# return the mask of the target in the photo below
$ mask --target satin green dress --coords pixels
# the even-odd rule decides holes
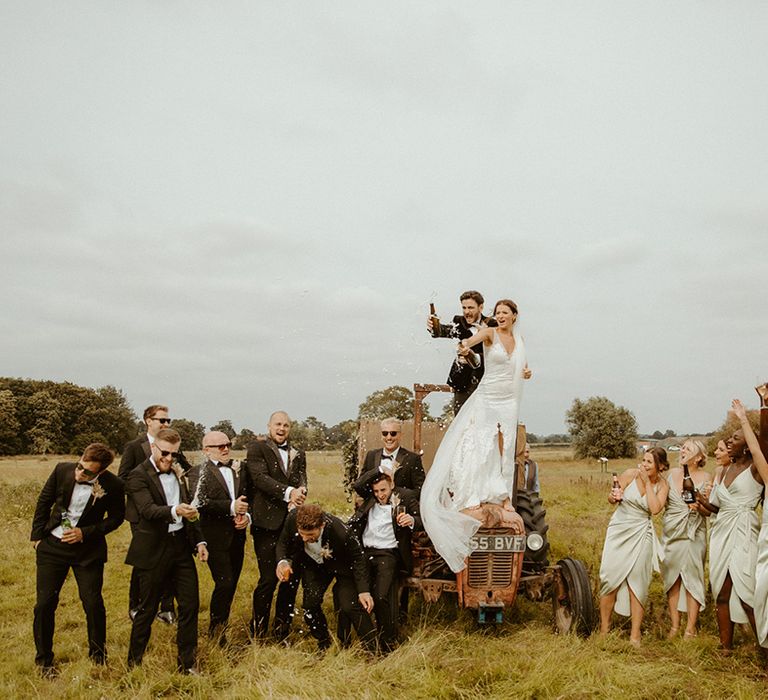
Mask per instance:
[[[758,552],[755,573],[755,598],[754,611],[756,623],[758,640],[761,646],[768,647],[768,508],[763,504],[762,523],[757,544]]]
[[[747,624],[748,620],[740,601],[754,608],[755,604],[755,571],[757,559],[757,545],[759,530],[759,520],[756,512],[763,486],[752,477],[751,470],[747,468],[737,475],[728,488],[721,482],[714,484],[709,501],[720,508],[711,527],[710,540],[709,572],[712,594],[715,601],[729,572],[733,583],[729,604],[730,618],[733,623]]]
[[[630,588],[644,608],[646,604],[648,591],[654,569],[658,572],[659,543],[654,529],[650,510],[645,496],[641,496],[635,479],[624,489],[622,502],[618,504],[608,524],[600,568],[600,596],[606,595],[618,589],[614,610],[621,615],[630,617]]]
[[[681,612],[687,612],[687,592],[698,602],[702,610],[705,605],[705,590],[704,569],[706,550],[706,529],[705,518],[696,511],[692,511],[682,499],[681,493],[673,483],[672,474],[666,478],[670,487],[662,523],[662,556],[661,571],[666,594],[680,577],[681,585],[677,609]]]

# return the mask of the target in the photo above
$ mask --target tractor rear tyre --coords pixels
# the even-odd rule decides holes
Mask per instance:
[[[555,631],[562,634],[576,633],[582,636],[589,636],[593,630],[595,618],[595,611],[590,582],[586,568],[580,560],[567,558],[557,562],[558,570],[552,590],[553,607]]]
[[[526,548],[523,566],[525,570],[540,570],[548,565],[549,544],[547,534],[549,527],[545,522],[546,510],[543,506],[543,501],[535,491],[521,490],[517,494],[516,509],[524,521],[526,536],[534,532],[542,536],[544,543],[542,547],[536,551]]]

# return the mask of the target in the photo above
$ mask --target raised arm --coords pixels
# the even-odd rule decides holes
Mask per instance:
[[[768,483],[768,463],[765,456],[761,450],[761,446],[749,422],[746,410],[740,400],[734,399],[732,402],[732,410],[740,422],[744,436],[753,459],[753,463],[763,483]]]
[[[460,345],[468,352],[470,348],[482,342],[490,344],[492,341],[492,337],[493,329],[488,327],[482,327],[477,333],[470,337],[461,341]]]
[[[756,390],[760,398],[760,409],[759,432],[758,439],[761,451],[764,456],[768,456],[768,382],[757,387]]]

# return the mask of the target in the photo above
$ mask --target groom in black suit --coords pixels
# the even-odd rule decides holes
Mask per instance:
[[[277,583],[275,549],[288,512],[304,503],[307,491],[306,458],[304,452],[293,448],[288,441],[291,425],[290,417],[283,410],[271,414],[268,424],[268,437],[265,441],[257,440],[249,444],[247,455],[247,467],[251,488],[251,510],[253,543],[259,569],[259,579],[253,594],[253,615],[250,626],[252,635],[263,637],[267,635],[271,605]],[[285,639],[289,632],[298,581],[294,580],[279,584],[277,596],[274,624],[275,635],[280,640]]]
[[[203,439],[203,450],[208,460],[195,475],[196,485],[189,485],[194,494],[193,505],[197,505],[201,518],[200,522],[209,552],[208,564],[214,583],[210,604],[209,636],[218,638],[220,646],[226,645],[225,628],[229,618],[232,603],[243,566],[246,531],[252,517],[248,513],[248,476],[246,470],[238,460],[231,460],[231,439],[223,432],[213,431],[206,434]]]
[[[393,479],[394,485],[398,487],[408,489],[414,497],[418,499],[425,477],[421,456],[414,453],[401,446],[402,430],[402,422],[396,418],[387,418],[380,423],[382,438],[383,448],[369,451],[366,455],[360,475],[353,488],[365,499],[372,495],[370,485],[372,481],[372,476],[377,473],[388,473]]]
[[[433,327],[433,317],[429,317],[427,327],[433,337],[449,337],[459,341],[472,337],[484,326],[496,326],[496,321],[482,314],[484,298],[478,291],[470,290],[461,294],[462,315],[454,316],[452,324],[439,324],[439,331]],[[465,362],[457,357],[452,363],[447,382],[454,389],[453,400],[454,415],[458,414],[459,410],[474,391],[484,374],[484,364],[483,343],[472,346],[469,361]]]
[[[86,615],[89,645],[89,656],[94,663],[104,664],[106,659],[106,614],[102,596],[103,572],[107,556],[106,534],[116,529],[123,522],[125,510],[123,481],[106,470],[115,457],[106,445],[94,443],[87,447],[77,463],[65,462],[57,464],[40,493],[33,519],[31,539],[36,550],[37,578],[33,629],[36,648],[36,662],[46,675],[53,672],[53,640],[56,610],[61,589],[71,567],[75,576],[81,601]]]
[[[162,593],[170,581],[176,591],[179,610],[177,635],[178,667],[185,672],[196,675],[197,626],[199,605],[198,579],[193,554],[195,550],[200,561],[207,561],[208,553],[198,521],[198,510],[191,505],[182,469],[173,462],[179,455],[180,436],[176,430],[165,428],[158,432],[152,444],[152,456],[130,472],[126,484],[129,502],[139,517],[126,558],[126,563],[134,567],[139,580],[141,595],[138,611],[134,618],[129,644],[128,667],[140,664],[150,637],[152,624]]]

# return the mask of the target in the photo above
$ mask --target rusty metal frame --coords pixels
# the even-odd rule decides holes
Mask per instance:
[[[414,404],[413,449],[416,454],[421,454],[421,426],[424,414],[423,403],[424,399],[432,392],[444,392],[453,393],[453,389],[448,384],[422,384],[416,383],[413,385],[414,397]]]

